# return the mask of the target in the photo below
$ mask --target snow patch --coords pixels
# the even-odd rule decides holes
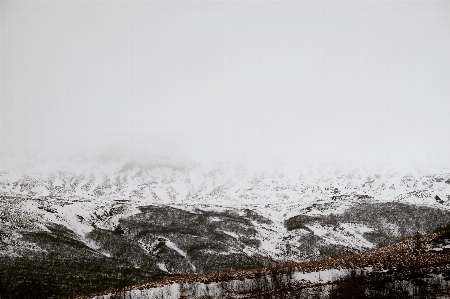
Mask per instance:
[[[224,233],[236,239],[239,239],[239,235],[236,234],[236,233],[228,231],[221,231]]]
[[[322,226],[316,223],[316,224],[307,225],[307,227],[313,231],[315,235],[319,236],[327,242],[325,243],[346,246],[350,246],[358,250],[366,249],[370,249],[375,247],[374,245],[363,237],[363,233],[373,231],[373,229],[365,226],[361,224],[349,223],[344,223],[337,227],[326,226]]]
[[[172,249],[178,253],[182,256],[185,257],[187,256],[186,252],[180,249],[176,244],[171,241],[167,239],[166,238],[165,245],[168,247]]]
[[[165,263],[157,263],[157,265],[159,268],[160,269],[165,272],[170,273],[166,267]]]

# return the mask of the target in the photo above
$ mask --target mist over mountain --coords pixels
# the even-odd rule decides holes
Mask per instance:
[[[420,236],[447,227],[450,221],[450,1],[19,1],[0,0],[0,299],[67,298],[144,283],[166,283],[182,277],[214,277],[215,273],[255,273],[259,286],[279,284],[278,275],[267,279],[263,269],[289,268],[286,263],[302,262],[328,266],[328,276],[341,270],[326,261],[345,261],[345,268],[355,265],[349,255],[360,257],[378,255],[372,262],[373,269],[381,268],[378,261],[392,258],[403,273],[416,272],[416,264],[404,265],[383,247],[402,251],[407,261],[422,261],[431,255],[442,264],[420,266],[447,268],[448,238],[426,235],[427,248],[420,251]],[[312,274],[298,272],[293,274],[312,283],[320,273]],[[417,281],[408,276],[404,288],[415,292],[415,285]],[[444,279],[429,268],[420,273]],[[205,285],[201,285],[204,297],[214,297]],[[197,294],[190,284],[184,294]],[[350,284],[366,280],[351,276]],[[107,293],[110,299],[126,293]],[[278,295],[276,287],[267,293]],[[216,281],[226,288],[228,282]]]
[[[84,1],[54,2],[1,1],[0,5],[1,21],[1,152],[12,154],[49,154],[69,156],[79,151],[93,152],[117,149],[129,154],[181,156],[204,162],[223,161],[238,161],[256,168],[268,162],[320,164],[326,162],[370,163],[387,167],[392,164],[449,165],[450,131],[448,81],[450,9],[448,1],[354,1],[241,1],[221,2],[185,1],[97,1],[93,3]]]
[[[338,168],[330,166],[322,168],[295,167],[288,165],[251,171],[241,164],[216,164],[207,166],[190,160],[161,157],[142,159],[113,155],[82,156],[77,155],[51,166],[53,157],[33,160],[0,173],[1,206],[0,215],[2,275],[9,280],[8,289],[13,290],[20,287],[17,283],[35,278],[36,273],[43,273],[42,279],[47,282],[56,280],[65,281],[77,276],[76,294],[83,294],[115,287],[119,284],[131,284],[176,276],[255,268],[285,263],[323,259],[362,252],[420,233],[427,233],[448,225],[450,217],[450,172],[439,168],[395,170]],[[63,284],[62,293],[69,293],[68,285]],[[10,271],[11,267],[23,268],[23,272]],[[72,266],[70,270],[64,267],[69,261]],[[86,261],[94,266],[86,268]]]

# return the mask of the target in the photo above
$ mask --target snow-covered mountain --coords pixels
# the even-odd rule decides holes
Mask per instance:
[[[38,163],[24,167],[16,167],[0,173],[0,193],[4,195],[36,200],[44,200],[53,199],[66,202],[108,200],[125,200],[142,203],[191,205],[210,204],[229,206],[239,206],[272,204],[283,206],[289,203],[305,203],[313,201],[327,200],[340,201],[369,198],[379,201],[399,200],[430,204],[429,199],[434,203],[438,195],[440,203],[448,201],[450,194],[450,171],[444,171],[440,169],[422,170],[413,169],[406,171],[389,172],[377,170],[332,169],[312,171],[308,168],[282,168],[260,171],[249,171],[239,164],[229,165],[218,164],[208,167],[189,161],[179,161],[162,158],[147,160],[107,159],[100,156],[93,160],[77,156],[65,163],[63,167],[42,173]],[[43,160],[39,163],[45,165],[47,161]]]
[[[10,200],[2,202],[3,209],[19,210],[21,222],[33,218],[34,225],[44,229],[46,222],[60,224],[75,232],[82,238],[95,227],[113,230],[118,224],[119,219],[139,213],[139,207],[149,205],[165,205],[188,211],[200,210],[221,212],[231,210],[242,215],[249,211],[267,219],[266,224],[257,226],[258,232],[269,239],[263,239],[267,247],[261,246],[262,250],[281,253],[273,248],[285,231],[285,220],[300,214],[309,216],[335,214],[341,214],[356,203],[367,202],[375,203],[388,202],[397,202],[450,210],[450,173],[438,169],[430,171],[413,169],[401,172],[390,172],[332,168],[320,170],[307,168],[294,169],[290,167],[254,172],[247,171],[242,165],[215,165],[208,167],[185,160],[181,161],[162,157],[146,160],[133,160],[102,155],[93,158],[77,156],[65,161],[65,167],[44,173],[40,172],[40,166],[51,163],[45,160],[30,162],[24,167],[17,167],[0,174],[0,194]],[[349,240],[343,238],[342,245],[355,244],[358,249],[371,248],[371,243],[361,239],[362,232],[371,228],[352,229],[348,224],[343,230],[355,236]],[[310,229],[318,235],[324,230],[313,225]],[[1,229],[12,229],[13,225],[6,225],[3,220]],[[14,202],[9,209],[9,201]]]
[[[0,173],[0,257],[11,258],[52,255],[62,260],[83,254],[96,261],[115,260],[125,264],[118,268],[136,272],[133,279],[138,281],[170,276],[264,266],[285,262],[311,260],[364,251],[421,232],[428,232],[450,223],[450,172],[442,169],[411,169],[402,171],[343,168],[324,168],[320,169],[283,167],[252,171],[239,164],[205,166],[186,160],[177,160],[160,157],[146,160],[101,156],[93,158],[75,156],[60,163],[61,167],[52,167],[49,160],[33,160],[21,167],[14,167]],[[49,169],[42,172],[43,165]]]

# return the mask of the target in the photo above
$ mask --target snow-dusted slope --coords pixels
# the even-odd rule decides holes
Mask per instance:
[[[341,223],[336,228],[318,222],[311,223],[300,229],[288,230],[284,222],[298,215],[317,217],[343,213],[358,203],[397,202],[446,210],[450,210],[450,173],[439,169],[425,170],[390,171],[336,168],[319,169],[284,167],[262,171],[250,171],[241,165],[215,165],[208,167],[191,162],[162,158],[146,160],[134,160],[99,156],[95,158],[77,156],[64,161],[64,167],[51,167],[45,172],[40,171],[42,165],[52,164],[44,160],[31,162],[24,167],[16,167],[0,173],[0,193],[3,199],[1,204],[4,210],[14,208],[26,223],[32,217],[35,224],[33,229],[45,229],[45,223],[60,224],[75,232],[83,242],[94,248],[95,244],[85,238],[95,228],[113,231],[118,227],[120,220],[139,213],[139,207],[151,205],[169,206],[188,211],[224,212],[232,210],[239,217],[250,219],[257,232],[255,236],[261,243],[252,250],[277,260],[306,258],[299,250],[293,250],[286,240],[298,240],[311,233],[325,244],[345,246],[357,250],[373,248],[374,244],[365,237],[374,227]],[[21,227],[15,227],[9,216],[3,216],[0,229],[19,238]]]

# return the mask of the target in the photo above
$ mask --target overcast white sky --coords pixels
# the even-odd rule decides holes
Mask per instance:
[[[67,155],[80,150],[92,151],[112,149],[149,154],[180,155],[200,160],[237,161],[260,163],[267,161],[344,161],[389,164],[397,161],[450,164],[450,1],[226,1],[1,1],[1,152],[6,153],[51,153]]]

